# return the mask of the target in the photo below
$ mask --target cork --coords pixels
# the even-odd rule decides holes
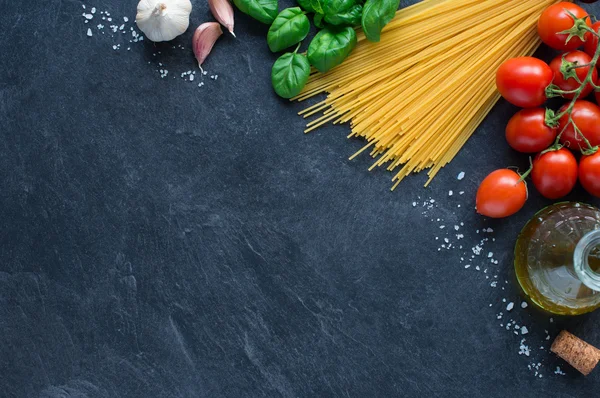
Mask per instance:
[[[554,341],[550,350],[559,356],[584,375],[588,375],[593,370],[600,360],[600,350],[568,332],[563,330],[559,334]]]

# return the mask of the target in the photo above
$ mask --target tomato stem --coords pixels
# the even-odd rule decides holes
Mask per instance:
[[[566,63],[563,56],[564,69],[566,72],[583,67],[589,67],[588,73],[582,82],[576,79],[581,85],[575,90],[561,90],[556,86],[552,84],[547,87],[546,91],[548,98],[555,96],[574,95],[568,107],[563,111],[555,114],[547,109],[546,124],[550,126],[558,125],[561,118],[568,114],[568,119],[561,131],[557,136],[553,145],[541,153],[557,150],[561,148],[560,141],[561,136],[566,130],[568,126],[572,124],[575,132],[575,137],[581,136],[587,147],[586,149],[580,148],[582,154],[594,154],[599,148],[593,146],[576,125],[572,118],[572,113],[575,103],[581,96],[584,90],[589,85],[600,91],[600,86],[593,81],[593,77],[600,55],[600,41],[599,39],[596,49],[591,61],[587,64],[579,64]],[[583,39],[582,32],[586,31],[591,33],[600,39],[600,34],[590,27],[585,24],[585,18],[578,19],[573,13],[568,12],[574,22],[573,28],[561,33],[570,34],[569,39],[575,35]]]
[[[527,171],[521,175],[519,181],[517,182],[517,186],[520,182],[524,182],[524,181],[529,175],[533,169],[532,157],[529,157],[529,161],[530,165],[529,169]]]

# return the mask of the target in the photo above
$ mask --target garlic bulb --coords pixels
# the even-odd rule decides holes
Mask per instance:
[[[137,11],[136,22],[140,30],[153,42],[169,41],[180,35],[186,31],[189,25],[189,18],[192,8],[191,0],[140,0],[137,7]]]

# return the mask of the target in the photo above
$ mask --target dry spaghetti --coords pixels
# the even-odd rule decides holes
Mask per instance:
[[[326,73],[313,73],[302,93],[294,99],[303,100],[324,92],[328,93],[326,99],[300,112],[305,118],[321,112],[317,119],[307,124],[307,133],[328,122],[339,123],[350,122],[352,132],[348,137],[362,137],[369,142],[350,159],[369,148],[375,161],[369,170],[386,164],[389,171],[402,167],[394,174],[392,191],[406,175],[429,168],[427,186],[441,168],[450,162],[488,113],[499,98],[495,85],[495,71],[502,62],[509,58],[532,54],[540,44],[535,28],[540,12],[557,0],[426,0],[399,11],[382,33],[380,43],[371,43],[359,32],[359,42],[355,50],[343,64]]]

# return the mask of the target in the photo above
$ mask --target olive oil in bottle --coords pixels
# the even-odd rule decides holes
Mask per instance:
[[[524,292],[534,304],[552,313],[564,315],[576,315],[586,313],[600,307],[600,210],[585,204],[570,202],[564,202],[552,205],[538,212],[525,226],[518,237],[515,248],[515,269],[517,278]]]

